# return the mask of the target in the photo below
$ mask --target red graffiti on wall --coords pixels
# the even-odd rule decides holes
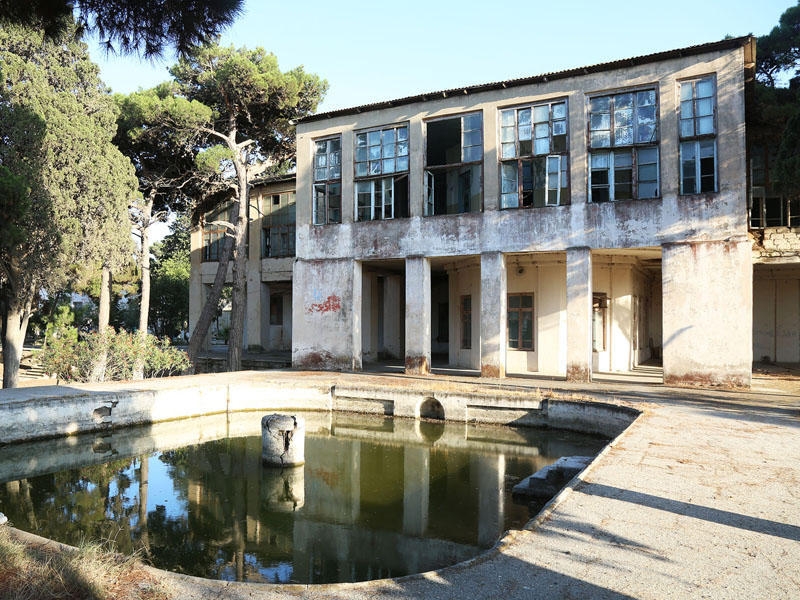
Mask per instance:
[[[341,298],[335,295],[329,295],[326,300],[320,303],[312,303],[307,310],[308,315],[314,312],[324,313],[335,312],[341,310]]]

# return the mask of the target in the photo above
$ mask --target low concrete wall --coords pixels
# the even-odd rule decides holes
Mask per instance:
[[[472,385],[440,381],[429,386],[390,382],[364,385],[364,376],[244,372],[232,374],[203,375],[133,383],[27,388],[5,391],[0,394],[0,410],[3,425],[0,431],[0,444],[44,439],[217,414],[230,414],[247,411],[344,411],[410,418],[432,417],[450,421],[521,426],[547,426],[615,437],[638,416],[639,410],[608,403],[543,398],[538,390],[504,388],[476,390]]]

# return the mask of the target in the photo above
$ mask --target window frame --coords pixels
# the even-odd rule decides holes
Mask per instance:
[[[484,127],[483,110],[478,110],[439,117],[425,121],[425,142],[426,140],[424,175],[424,216],[434,216],[448,214],[463,214],[469,212],[481,212],[483,208],[483,191]],[[449,173],[457,172],[459,180],[463,179],[465,175],[469,177],[470,181],[476,176],[472,173],[474,168],[478,168],[478,192],[479,198],[477,210],[471,210],[471,193],[469,205],[463,210],[436,212],[437,199],[435,195],[437,176],[443,175],[447,177]],[[429,148],[431,124],[441,123],[458,120],[460,132],[459,139],[460,156],[458,161],[429,164],[430,157]],[[479,127],[468,129],[468,120],[477,118]],[[470,182],[470,191],[474,188]],[[477,132],[478,141],[474,140]],[[446,207],[448,198],[444,200]],[[470,156],[474,152],[476,156]]]
[[[404,122],[365,129],[356,131],[354,135],[354,148],[353,163],[354,181],[353,190],[354,198],[353,217],[355,222],[393,219],[399,217],[397,202],[396,184],[402,178],[408,178],[410,170],[410,127],[408,122]],[[368,193],[370,197],[369,208],[369,218],[361,218],[366,207],[360,200],[359,194]],[[391,200],[389,204],[384,201],[387,189],[391,191]],[[408,202],[408,187],[406,183],[406,205]],[[364,191],[364,185],[369,185],[369,190]],[[380,195],[380,206],[377,204]],[[391,186],[387,188],[387,181]]]
[[[341,223],[341,213],[342,203],[341,199],[342,179],[342,138],[341,133],[313,140],[314,148],[312,167],[312,225],[336,224]],[[320,152],[320,144],[326,144],[326,152]],[[338,141],[338,150],[331,149]],[[320,161],[320,157],[324,157],[324,161]]]
[[[204,214],[202,225],[202,245],[201,262],[218,262],[227,232],[227,227],[220,222],[231,222],[231,212],[233,205],[230,201],[223,204]]]
[[[570,200],[569,147],[570,142],[569,127],[569,101],[565,96],[526,104],[498,109],[498,159],[500,163],[500,209],[527,208],[569,205]],[[543,119],[543,111],[546,107],[547,119]],[[537,201],[537,197],[544,197],[542,202]],[[553,165],[557,165],[556,170],[551,169]],[[547,139],[547,147],[542,146]],[[557,179],[552,179],[557,172]]]
[[[506,343],[508,350],[527,351],[535,351],[536,345],[535,300],[533,292],[522,292],[520,293],[507,293]],[[523,325],[522,314],[530,314],[531,337],[529,346],[524,346]],[[517,325],[517,337],[513,338],[511,334],[511,318],[512,313],[518,314]],[[512,299],[519,299],[520,306],[516,307],[512,307]],[[530,298],[530,306],[522,306],[525,298]],[[511,344],[513,339],[516,339],[518,345],[514,346]]]
[[[273,193],[263,194],[261,202],[261,239],[260,258],[277,258],[292,257],[296,255],[296,191],[292,189]]]
[[[657,85],[646,85],[587,96],[587,128],[588,184],[589,202],[595,204],[628,200],[653,200],[661,197],[661,143],[659,91]],[[622,181],[618,178],[623,172],[628,174],[628,181]],[[606,166],[596,164],[602,156],[606,158]],[[629,194],[618,191],[629,188]],[[626,97],[630,97],[630,103],[626,104]],[[600,180],[601,173],[606,175]],[[651,136],[643,137],[649,132]],[[616,163],[623,162],[621,167]]]
[[[708,74],[678,81],[679,174],[681,195],[693,195],[707,193],[716,193],[720,190],[718,173],[719,165],[717,138],[718,132],[718,90],[716,74]],[[705,95],[701,88],[704,84],[708,85],[711,94]],[[712,185],[706,185],[710,178]],[[688,181],[692,182],[691,188]]]

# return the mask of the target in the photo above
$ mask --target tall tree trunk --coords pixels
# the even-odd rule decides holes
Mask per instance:
[[[141,246],[139,259],[141,274],[140,307],[139,322],[137,339],[142,350],[136,354],[136,361],[133,368],[133,379],[139,380],[144,378],[144,365],[145,359],[143,350],[149,326],[149,316],[151,285],[150,258],[150,243],[149,228],[152,223],[152,214],[155,191],[152,191],[143,206],[140,227]]]
[[[106,371],[108,360],[108,344],[110,313],[111,289],[111,275],[110,268],[106,265],[102,266],[100,294],[98,316],[98,332],[100,349],[90,377],[90,381],[100,382],[105,380]]]
[[[24,339],[27,327],[28,317],[25,312],[18,304],[11,302],[7,308],[3,325],[3,388],[16,388],[18,384],[20,361],[22,357]]]
[[[244,157],[240,157],[241,165],[237,170],[238,188],[238,214],[235,223],[234,261],[232,273],[233,282],[231,320],[228,345],[227,364],[228,371],[239,371],[242,367],[242,353],[244,337],[244,320],[246,308],[246,272],[247,250],[246,238],[249,221],[248,216],[249,192],[248,188],[246,164]]]
[[[233,251],[234,242],[232,236],[226,233],[224,238],[214,282],[210,293],[206,299],[199,318],[191,334],[188,349],[188,354],[191,365],[190,370],[193,370],[207,334],[216,313],[216,309],[225,283],[229,264]],[[232,215],[235,220],[238,216],[238,204],[234,204],[234,210],[237,214]]]

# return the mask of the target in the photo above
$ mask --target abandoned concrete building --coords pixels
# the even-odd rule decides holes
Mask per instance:
[[[298,368],[360,370],[365,362],[388,358],[404,362],[406,373],[429,373],[434,356],[450,366],[476,370],[489,377],[532,373],[589,382],[597,372],[627,372],[650,360],[662,363],[664,382],[749,386],[754,358],[800,363],[800,268],[789,204],[771,195],[762,158],[747,156],[746,110],[754,73],[755,39],[744,37],[550,74],[427,94],[311,116],[297,124],[297,174],[255,187],[248,264],[246,347],[292,350],[292,364]],[[199,315],[202,286],[213,280],[215,229],[201,226],[193,234],[192,316]]]

